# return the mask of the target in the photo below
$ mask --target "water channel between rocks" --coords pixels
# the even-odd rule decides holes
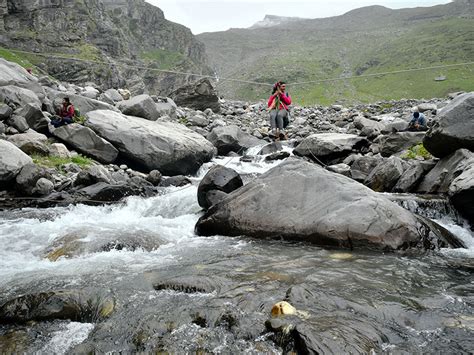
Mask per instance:
[[[300,312],[290,321],[297,326],[300,337],[320,346],[319,350],[326,353],[460,353],[474,350],[474,285],[472,274],[474,267],[474,238],[469,230],[456,224],[447,216],[436,220],[465,241],[469,249],[440,251],[421,254],[376,253],[325,249],[307,244],[280,241],[222,237],[199,237],[194,234],[194,225],[202,212],[197,202],[197,184],[212,164],[219,163],[235,169],[248,180],[278,164],[262,162],[245,163],[236,158],[224,158],[205,165],[187,188],[168,188],[159,196],[148,198],[129,197],[124,203],[108,206],[76,206],[5,211],[0,213],[0,305],[13,298],[23,294],[62,290],[83,290],[98,295],[111,294],[115,303],[111,316],[100,321],[62,320],[0,325],[0,352],[72,353],[93,350],[99,353],[117,351],[216,352],[280,353],[293,346],[267,330],[265,323],[269,318],[272,305],[287,298]],[[114,244],[107,249],[102,243],[97,251],[97,240]],[[66,251],[68,241],[77,247]]]

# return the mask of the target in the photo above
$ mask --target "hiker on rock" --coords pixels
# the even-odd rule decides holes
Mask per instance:
[[[75,110],[74,107],[67,96],[63,100],[61,108],[59,111],[58,116],[54,116],[56,117],[51,121],[51,123],[55,128],[72,123],[73,123],[73,119],[75,114]]]
[[[408,130],[411,131],[424,131],[428,130],[426,116],[422,113],[418,112],[414,112],[408,126]]]
[[[285,92],[286,88],[285,82],[278,81],[273,87],[272,94],[268,101],[268,107],[270,111],[270,123],[272,131],[270,135],[271,138],[275,138],[277,140],[286,140],[287,137],[283,130],[288,124],[289,115],[288,111],[288,107],[291,103],[291,98],[288,93]]]

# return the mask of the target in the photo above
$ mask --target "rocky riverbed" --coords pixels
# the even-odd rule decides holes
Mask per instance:
[[[472,298],[469,286],[472,273],[473,177],[473,123],[474,93],[456,93],[444,99],[391,101],[353,107],[292,107],[288,141],[272,143],[268,137],[269,123],[265,104],[221,100],[206,79],[182,89],[171,98],[143,95],[131,97],[127,91],[112,89],[102,92],[92,86],[80,87],[28,74],[23,68],[0,59],[0,180],[2,184],[0,226],[1,254],[0,345],[1,352],[108,352],[112,351],[301,352],[460,352],[472,350]],[[68,96],[81,114],[75,123],[55,129],[48,123],[61,99]],[[425,112],[430,129],[427,133],[406,131],[412,110]]]

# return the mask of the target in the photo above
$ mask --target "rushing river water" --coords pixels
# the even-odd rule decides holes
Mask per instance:
[[[211,165],[207,164],[193,180],[193,185],[183,188],[167,188],[158,196],[148,199],[132,197],[119,204],[107,206],[74,206],[57,208],[12,210],[0,213],[0,304],[23,294],[62,290],[87,290],[89,294],[111,295],[115,301],[114,310],[109,318],[98,321],[75,321],[59,320],[0,325],[0,352],[72,353],[86,351],[106,352],[165,351],[173,353],[193,352],[218,353],[280,353],[295,346],[268,331],[265,325],[273,305],[289,296],[289,300],[299,311],[290,321],[298,325],[299,333],[309,335],[324,353],[452,353],[469,352],[474,349],[474,238],[469,230],[454,223],[448,216],[437,221],[465,240],[469,249],[414,254],[351,252],[325,249],[307,244],[225,237],[199,237],[194,234],[194,225],[202,212],[197,202],[197,183]],[[249,179],[277,164],[261,162],[241,163],[237,157],[212,162],[228,165]],[[58,248],[67,253],[57,255]]]

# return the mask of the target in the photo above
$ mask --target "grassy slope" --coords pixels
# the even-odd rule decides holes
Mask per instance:
[[[369,74],[405,69],[474,61],[474,18],[433,18],[422,21],[409,21],[405,18],[391,18],[386,25],[377,24],[363,28],[361,19],[348,24],[347,16],[344,21],[326,22],[316,28],[304,23],[297,27],[251,30],[234,30],[216,34],[206,34],[198,36],[209,49],[211,58],[222,76],[269,83],[282,79],[290,83]],[[328,104],[339,101],[349,103],[391,99],[440,97],[449,92],[463,90],[474,91],[474,65],[470,66],[420,71],[369,78],[356,78],[331,82],[289,86],[289,90],[298,104]],[[265,86],[248,85],[222,81],[219,85],[219,90],[226,97],[255,100],[268,97],[269,88]],[[447,77],[446,81],[437,82],[434,78],[442,75]]]

